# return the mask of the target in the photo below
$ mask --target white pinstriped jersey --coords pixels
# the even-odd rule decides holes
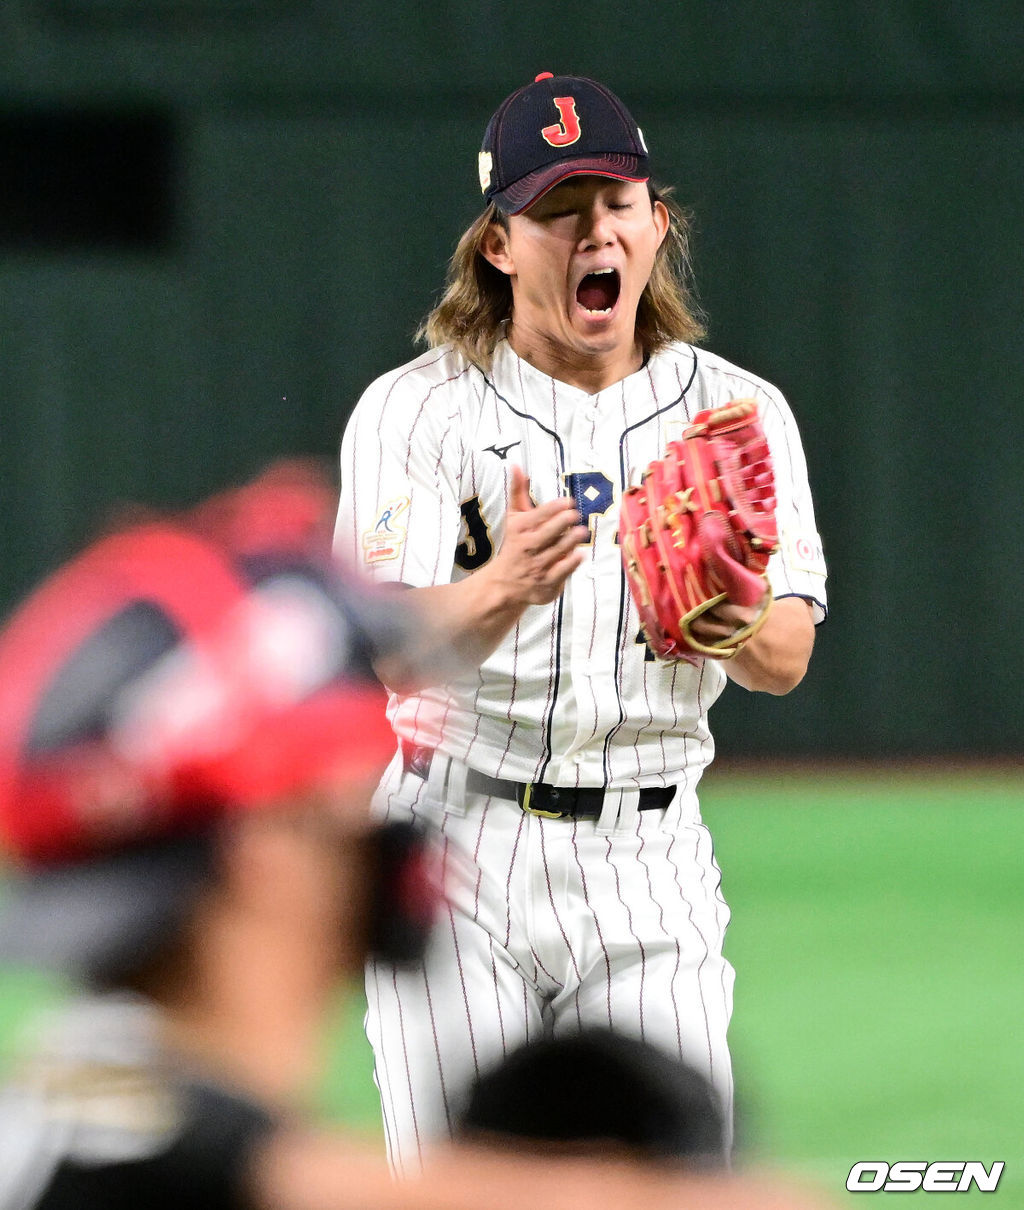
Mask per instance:
[[[774,462],[781,548],[768,567],[774,596],[798,595],[813,600],[816,622],[825,618],[825,568],[799,435],[789,406],[776,387],[705,350],[680,343],[653,356],[640,371],[594,395],[549,377],[519,358],[503,340],[487,375],[444,346],[377,379],[360,399],[343,436],[336,550],[379,580],[424,586],[460,580],[487,561],[501,544],[511,462],[524,468],[536,503],[571,493],[591,531],[585,559],[554,604],[530,607],[479,671],[447,686],[392,701],[392,721],[400,736],[439,750],[493,777],[570,786],[649,786],[696,780],[714,756],[707,714],[727,680],[719,663],[655,662],[646,647],[624,577],[617,537],[619,499],[698,411],[740,398],[756,398]]]

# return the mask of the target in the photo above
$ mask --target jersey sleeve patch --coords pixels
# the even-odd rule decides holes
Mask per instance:
[[[366,565],[371,566],[398,558],[403,548],[406,537],[406,527],[397,523],[397,518],[407,510],[410,502],[408,497],[402,496],[385,502],[377,509],[375,522],[372,528],[364,531],[362,535],[363,560]]]
[[[821,539],[817,533],[782,534],[783,557],[787,566],[793,570],[816,575],[824,575],[824,554]]]

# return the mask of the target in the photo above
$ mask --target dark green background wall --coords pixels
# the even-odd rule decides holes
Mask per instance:
[[[122,119],[141,110],[167,123],[169,222],[151,246],[32,245],[11,226],[0,240],[0,604],[4,608],[124,499],[174,505],[246,476],[280,453],[334,454],[347,411],[370,378],[412,355],[411,334],[438,289],[453,240],[478,210],[474,158],[488,114],[505,94],[543,69],[598,75],[625,97],[645,130],[660,175],[695,214],[698,282],[715,349],[779,383],[801,419],[831,573],[832,611],[804,686],[782,702],[731,690],[715,710],[722,751],[862,755],[1003,754],[1024,751],[1024,560],[1021,549],[1024,219],[1024,28],[1019,3],[747,0],[664,4],[390,3],[277,0],[5,0],[0,9],[0,194],[16,192],[27,166],[16,136],[40,116],[55,123],[99,107]],[[97,167],[77,165],[78,181],[50,178],[69,206],[95,190]]]

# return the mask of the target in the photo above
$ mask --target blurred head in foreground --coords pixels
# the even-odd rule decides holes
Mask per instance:
[[[494,1068],[481,1075],[470,1090],[460,1121],[464,1139],[519,1150],[525,1147],[565,1154],[621,1155],[708,1170],[725,1166],[725,1123],[714,1089],[702,1075],[685,1063],[640,1040],[607,1030],[589,1029],[578,1034],[527,1043]]]
[[[213,963],[246,937],[250,959],[229,977],[243,984],[278,962],[277,944],[298,947],[280,957],[297,977],[300,957],[326,986],[340,974],[356,973],[371,947],[396,960],[414,956],[430,912],[417,837],[370,826],[369,795],[395,746],[374,666],[413,646],[415,626],[394,596],[384,599],[340,570],[329,555],[331,493],[306,464],[282,464],[245,488],[218,496],[185,515],[150,519],[102,538],[45,581],[15,612],[0,636],[0,850],[19,868],[0,901],[0,960],[60,969],[98,988],[130,988],[164,1002],[231,997]]]

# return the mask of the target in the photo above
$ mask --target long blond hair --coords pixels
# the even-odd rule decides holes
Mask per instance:
[[[431,347],[450,344],[471,362],[488,370],[505,321],[512,315],[512,290],[509,276],[496,269],[482,254],[479,247],[492,222],[508,230],[508,217],[492,203],[461,236],[450,261],[443,296],[421,324],[416,335]],[[689,248],[690,220],[671,197],[671,190],[648,189],[652,205],[658,200],[665,205],[670,217],[669,229],[657,253],[652,272],[638,304],[635,330],[647,357],[675,340],[695,344],[707,334],[691,289],[692,271]]]

